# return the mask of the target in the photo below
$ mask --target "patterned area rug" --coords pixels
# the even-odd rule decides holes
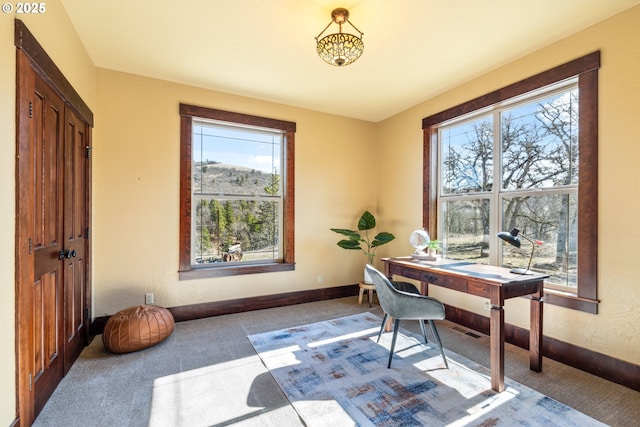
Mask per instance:
[[[400,329],[391,370],[387,369],[388,353],[392,333],[384,333],[378,345],[376,341],[382,319],[369,313],[362,314],[256,335],[248,337],[265,365],[276,380],[300,416],[308,426],[578,426],[598,426],[603,424],[573,409],[512,380],[505,379],[505,389],[501,394],[491,390],[488,369],[452,352],[445,349],[450,368],[446,370],[438,348],[434,343],[425,344],[421,337]]]

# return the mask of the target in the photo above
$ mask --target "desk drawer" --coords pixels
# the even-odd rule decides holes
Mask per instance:
[[[467,292],[467,280],[457,277],[453,277],[444,275],[429,273],[429,283],[435,285],[440,286],[462,292]]]
[[[491,286],[485,284],[473,282],[469,282],[471,283],[468,283],[468,293],[474,295],[489,298],[490,296],[490,290]]]
[[[429,274],[421,270],[409,268],[401,266],[393,265],[390,270],[390,274],[395,274],[404,277],[421,281],[425,281],[425,276]]]
[[[434,272],[421,269],[395,265],[392,265],[389,273],[431,284],[451,289],[462,292],[467,292],[467,280],[459,276],[452,276],[445,274],[441,274]]]

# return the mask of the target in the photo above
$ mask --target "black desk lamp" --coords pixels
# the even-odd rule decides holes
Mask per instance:
[[[497,237],[514,246],[520,249],[521,242],[518,237],[519,231],[517,228],[513,228],[510,232],[501,232],[497,234]],[[526,275],[535,274],[529,270],[532,260],[535,249],[535,243],[541,244],[543,242],[537,241],[535,242],[530,239],[521,233],[520,236],[529,241],[532,245],[532,250],[530,256],[529,263],[527,269],[519,268],[514,268],[509,271],[512,273]]]

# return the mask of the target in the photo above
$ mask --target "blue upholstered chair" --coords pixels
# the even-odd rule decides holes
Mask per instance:
[[[402,283],[394,286],[388,278],[368,263],[365,267],[375,285],[380,305],[385,312],[378,338],[379,340],[388,318],[394,319],[393,334],[388,363],[388,369],[391,366],[400,320],[418,320],[426,344],[427,340],[424,320],[428,321],[441,352],[446,368],[448,368],[448,364],[434,320],[440,320],[445,319],[445,309],[443,304],[437,299],[420,294],[414,286],[408,283]]]

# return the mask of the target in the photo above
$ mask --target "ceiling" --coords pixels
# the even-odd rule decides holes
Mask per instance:
[[[639,0],[271,0],[61,0],[95,66],[369,121],[378,122],[445,91],[636,5]],[[316,55],[314,39],[331,20],[331,12],[336,6],[349,9],[351,21],[364,35],[365,52],[359,60],[345,68],[327,65]]]

